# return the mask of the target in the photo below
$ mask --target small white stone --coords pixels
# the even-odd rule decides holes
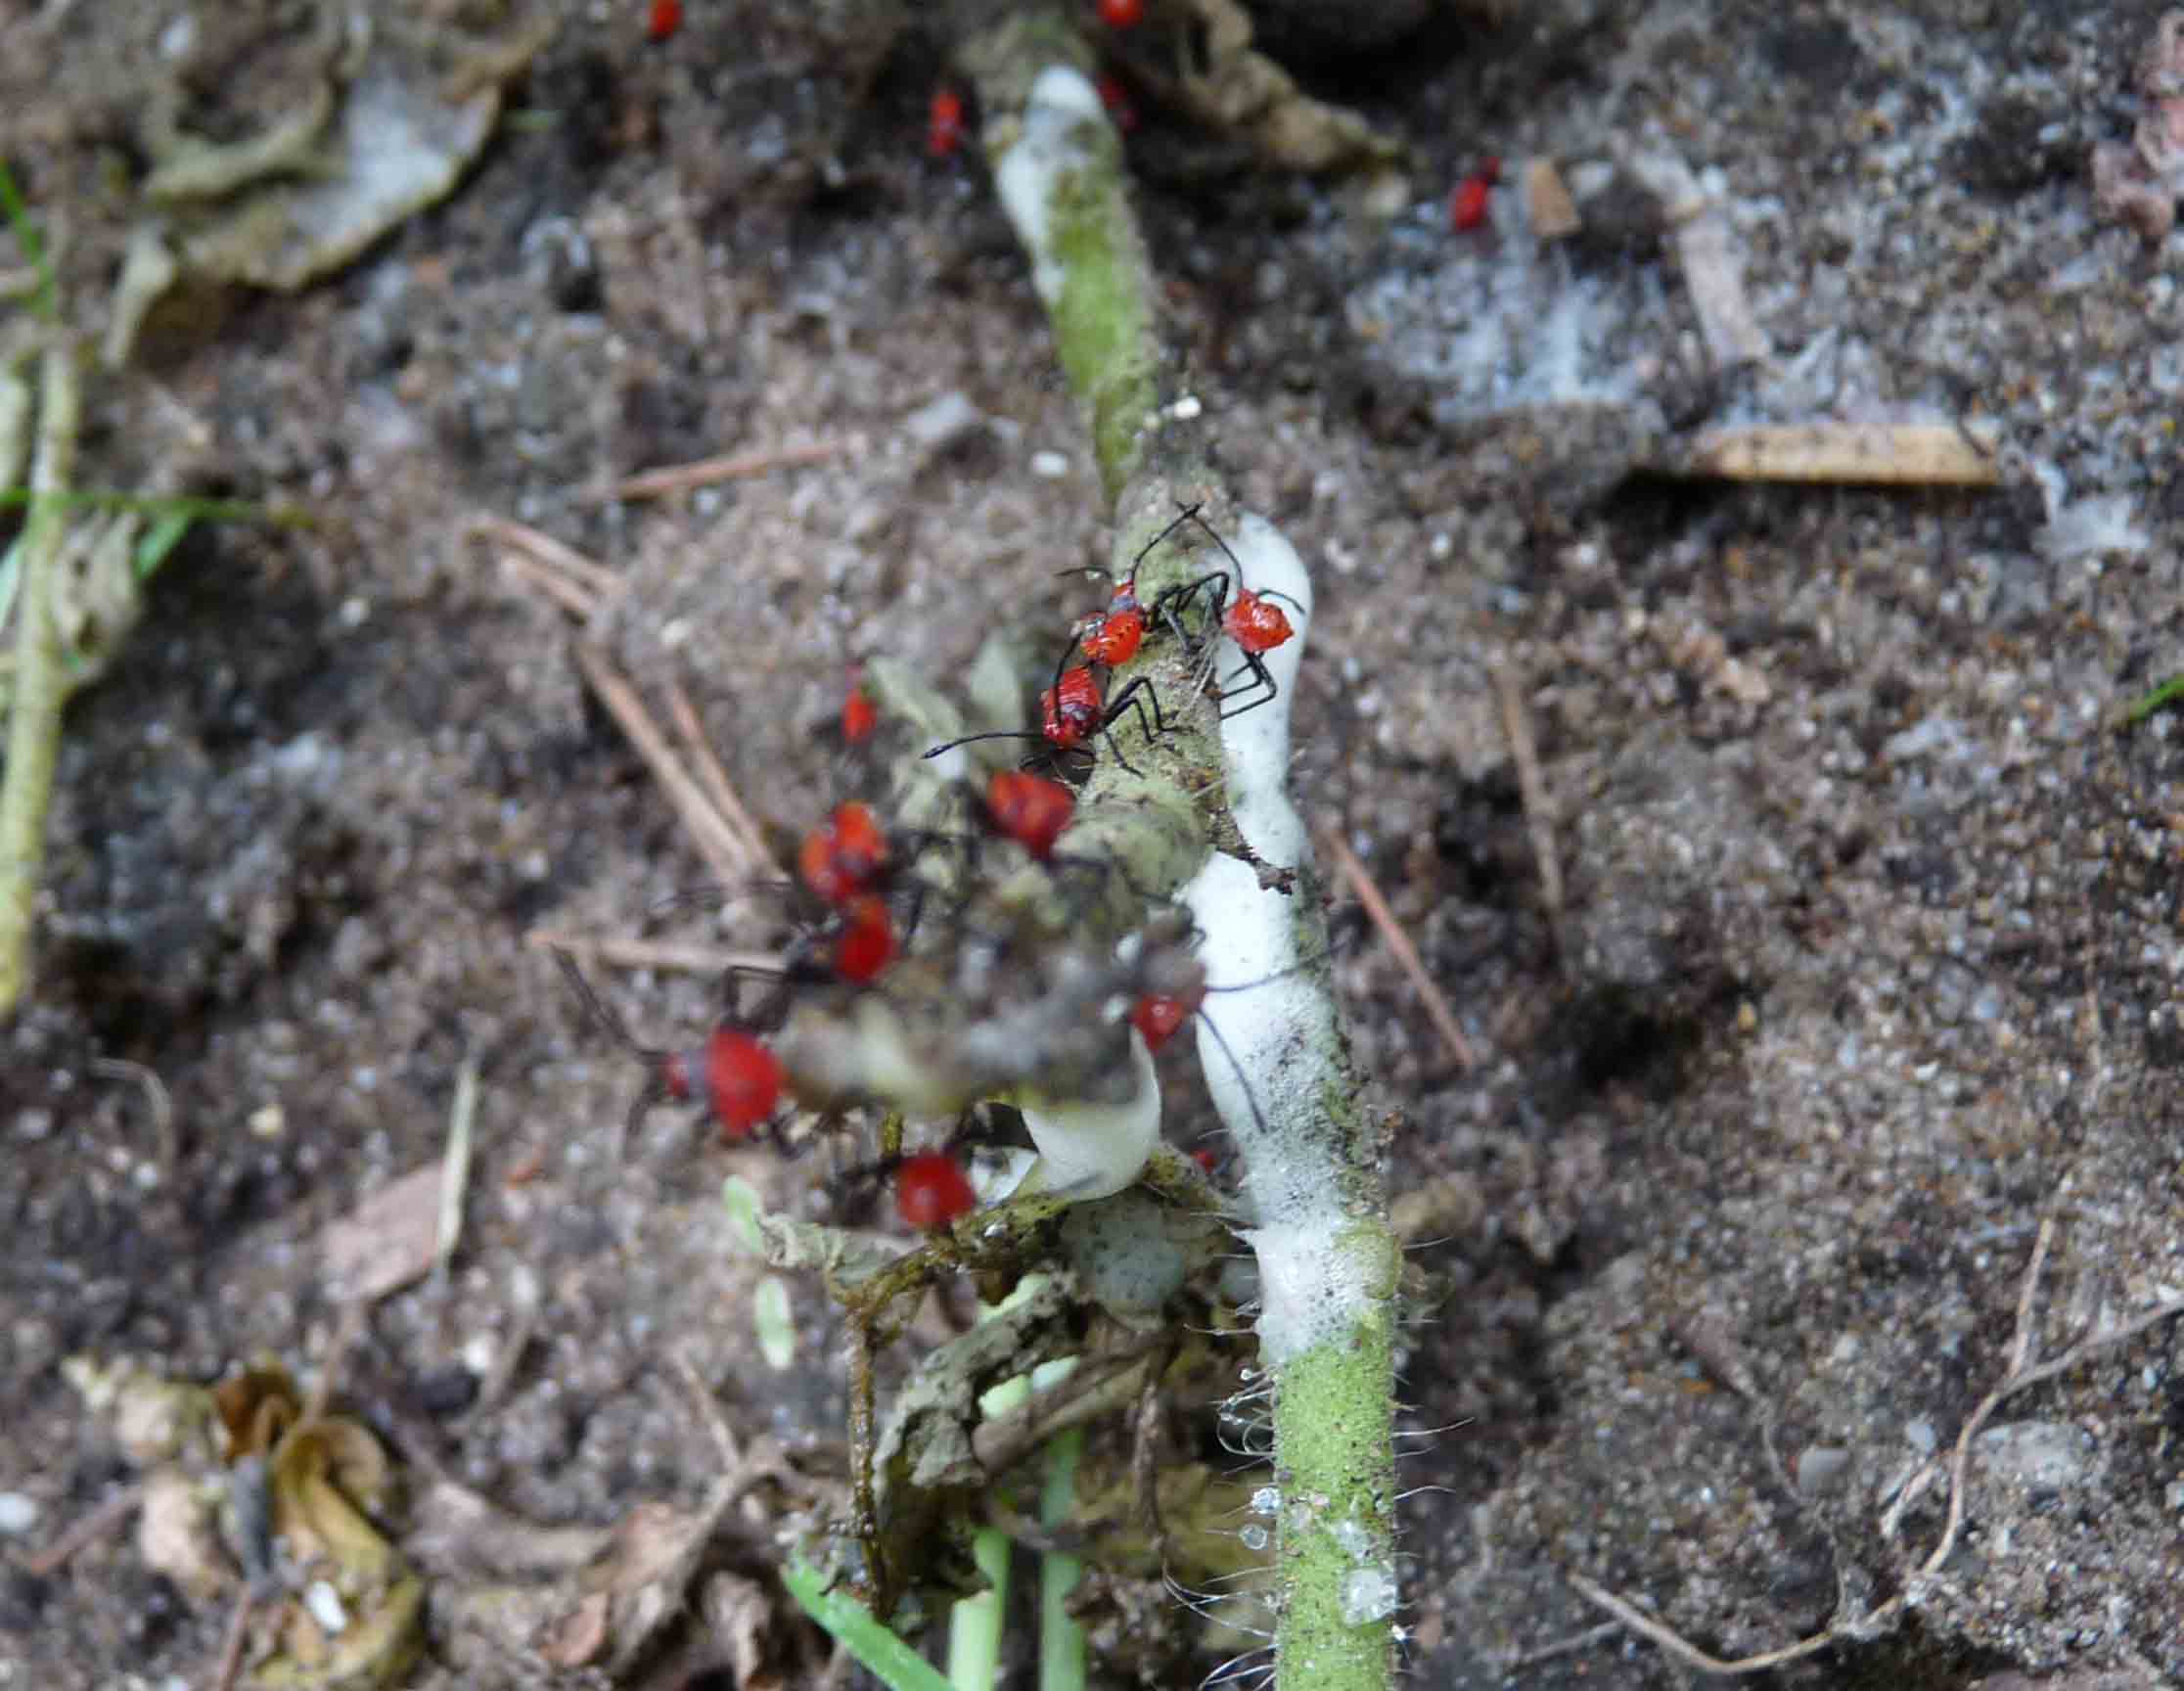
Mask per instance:
[[[312,1617],[326,1633],[337,1635],[345,1630],[349,1622],[345,1608],[340,1595],[328,1580],[313,1580],[304,1591],[304,1603]]]
[[[1060,480],[1069,473],[1069,461],[1066,454],[1051,450],[1043,450],[1032,453],[1027,466],[1033,475],[1049,480]]]
[[[0,1492],[0,1534],[17,1537],[27,1533],[41,1518],[42,1510],[36,1500],[22,1492]]]

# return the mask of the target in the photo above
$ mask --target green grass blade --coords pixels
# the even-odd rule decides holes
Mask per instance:
[[[2184,700],[2184,674],[2167,680],[2134,703],[2127,710],[2124,720],[2126,725],[2136,727],[2164,708]]]
[[[826,1574],[799,1558],[783,1569],[781,1577],[785,1587],[819,1625],[847,1647],[854,1659],[892,1691],[951,1691],[947,1680],[908,1644],[843,1589],[830,1589]]]
[[[159,518],[153,526],[136,544],[133,555],[134,573],[139,582],[148,579],[164,562],[198,519],[190,511],[173,511]]]
[[[47,322],[58,322],[60,317],[57,285],[36,225],[7,164],[0,160],[0,210],[13,230],[25,259],[39,278],[32,298],[32,309]]]

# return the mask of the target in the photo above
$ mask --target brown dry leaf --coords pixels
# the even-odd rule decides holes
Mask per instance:
[[[441,1165],[436,1162],[419,1166],[370,1195],[346,1215],[330,1222],[321,1232],[322,1270],[329,1294],[337,1303],[376,1300],[421,1278],[434,1261],[439,1226]]]
[[[301,1413],[301,1398],[289,1372],[277,1362],[260,1362],[221,1381],[211,1392],[212,1401],[227,1435],[226,1454],[231,1462],[252,1454],[269,1456]]]
[[[1164,89],[1198,119],[1247,140],[1263,159],[1286,167],[1317,172],[1356,169],[1390,170],[1401,158],[1400,144],[1375,130],[1359,114],[1311,98],[1277,64],[1251,48],[1254,25],[1239,0],[1193,0],[1194,9],[1204,25],[1204,69],[1186,63]]]

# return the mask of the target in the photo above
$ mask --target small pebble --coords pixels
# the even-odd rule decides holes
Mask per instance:
[[[21,1536],[30,1531],[41,1518],[42,1510],[36,1500],[20,1491],[0,1492],[0,1535]]]
[[[1069,475],[1069,463],[1068,456],[1058,451],[1044,450],[1032,453],[1027,465],[1033,475],[1049,480],[1059,480]]]

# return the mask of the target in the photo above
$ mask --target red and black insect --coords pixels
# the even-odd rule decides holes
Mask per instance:
[[[1105,610],[1081,617],[1072,625],[1072,638],[1057,665],[1056,682],[1058,687],[1073,657],[1080,648],[1090,663],[1113,668],[1127,663],[1136,655],[1150,626],[1149,614],[1136,595],[1136,577],[1145,558],[1184,525],[1196,519],[1201,508],[1196,504],[1180,509],[1180,515],[1148,541],[1133,559],[1129,575],[1115,586]]]
[[[877,729],[879,721],[879,708],[863,687],[861,675],[854,670],[842,704],[840,722],[842,735],[845,743],[854,746],[869,740]]]
[[[934,1151],[904,1156],[893,1170],[896,1211],[901,1219],[914,1230],[931,1233],[944,1230],[978,1206],[977,1192],[954,1152]]]
[[[836,806],[826,826],[808,832],[797,853],[799,875],[807,889],[825,904],[840,911],[855,897],[882,890],[892,868],[887,836],[871,807],[852,800]]]
[[[961,95],[951,88],[943,86],[935,90],[930,101],[927,144],[930,157],[941,159],[953,156],[961,142],[966,128],[965,107]]]
[[[1155,602],[1156,614],[1180,632],[1195,651],[1208,647],[1216,630],[1235,644],[1245,661],[1243,667],[1225,679],[1220,698],[1223,720],[1269,703],[1279,691],[1263,656],[1293,638],[1295,628],[1277,599],[1302,610],[1297,599],[1276,590],[1253,591],[1246,585],[1242,564],[1220,534],[1192,508],[1184,514],[1210,536],[1233,568],[1233,596],[1230,571],[1214,571],[1162,592]],[[1184,620],[1191,605],[1203,597],[1206,606],[1195,631]],[[1253,677],[1248,687],[1236,688],[1233,684],[1245,673]],[[1235,698],[1255,693],[1249,703],[1229,708]]]
[[[1057,841],[1074,816],[1074,795],[1067,785],[1027,771],[1000,769],[989,777],[984,797],[986,819],[994,831],[1020,845],[1034,861],[1045,862],[1053,857]]]
[[[931,759],[964,744],[1003,739],[1042,740],[1046,751],[1031,761],[1058,761],[1064,754],[1090,753],[1090,741],[1105,736],[1110,751],[1124,769],[1137,773],[1115,740],[1111,729],[1128,711],[1136,711],[1141,732],[1149,739],[1171,731],[1147,677],[1136,677],[1112,699],[1103,700],[1100,682],[1090,664],[1064,669],[1054,685],[1040,694],[1041,726],[1039,730],[1000,730],[969,735],[932,748],[923,755]]]
[[[702,1047],[687,1051],[649,1047],[638,1041],[618,1016],[600,998],[568,953],[556,949],[553,955],[588,1012],[614,1039],[653,1068],[646,1086],[633,1103],[625,1130],[633,1133],[647,1111],[660,1102],[704,1102],[724,1142],[741,1143],[762,1133],[777,1115],[786,1087],[785,1072],[779,1058],[754,1028],[730,1017],[716,1024]]]

